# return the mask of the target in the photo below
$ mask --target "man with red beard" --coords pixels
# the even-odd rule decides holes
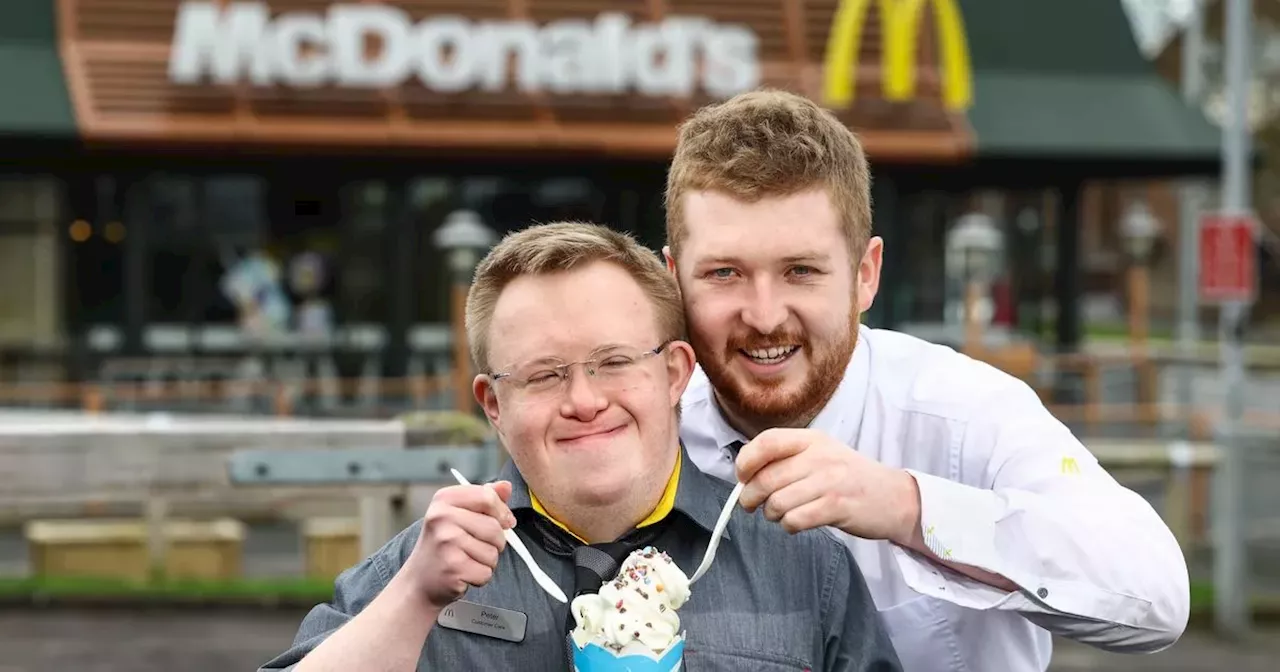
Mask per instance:
[[[884,243],[871,235],[870,175],[864,152],[853,133],[820,106],[791,93],[747,93],[696,112],[681,128],[667,184],[668,267],[679,280],[692,343],[702,369],[684,394],[681,435],[692,460],[707,474],[747,483],[741,503],[792,530],[835,527],[862,569],[907,671],[1044,671],[1050,662],[1051,632],[1112,651],[1152,653],[1179,639],[1189,616],[1188,574],[1179,545],[1155,511],[1138,495],[1118,484],[1024,382],[948,348],[859,323],[877,293]]]

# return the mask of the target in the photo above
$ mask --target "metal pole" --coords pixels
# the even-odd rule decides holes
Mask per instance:
[[[1198,440],[1194,409],[1196,401],[1194,381],[1199,369],[1196,356],[1200,339],[1198,276],[1199,272],[1199,216],[1206,201],[1204,180],[1195,178],[1184,180],[1179,193],[1179,286],[1177,348],[1180,362],[1175,368],[1176,374],[1177,416],[1186,421],[1184,439],[1169,447],[1171,456],[1181,456],[1190,450],[1188,441]],[[1182,93],[1188,105],[1198,110],[1203,106],[1205,82],[1204,61],[1204,3],[1200,0],[1192,0],[1182,35]],[[1171,526],[1184,549],[1191,543],[1192,500],[1189,494],[1192,487],[1192,466],[1189,459],[1171,459],[1171,481],[1166,503]],[[1158,400],[1160,393],[1157,382],[1155,394]]]
[[[451,342],[453,351],[452,376],[452,384],[455,410],[461,413],[471,414],[476,409],[472,389],[471,357],[465,327],[466,302],[469,288],[469,279],[459,274],[459,278],[454,281],[451,288]]]
[[[1192,408],[1195,404],[1194,383],[1196,367],[1192,362],[1200,339],[1198,291],[1199,229],[1199,215],[1204,203],[1204,184],[1199,180],[1187,179],[1180,190],[1179,259],[1178,352],[1182,363],[1178,367],[1178,396],[1179,414],[1188,420],[1188,435],[1191,428]],[[1182,53],[1182,87],[1184,98],[1194,108],[1200,108],[1203,102],[1204,74],[1203,62],[1204,44],[1203,7],[1201,0],[1193,0],[1192,7],[1183,32]]]
[[[1218,491],[1215,503],[1218,512],[1214,570],[1215,590],[1215,624],[1222,634],[1234,637],[1246,636],[1251,625],[1247,591],[1247,558],[1243,525],[1245,463],[1236,431],[1243,409],[1244,368],[1240,332],[1247,306],[1243,302],[1233,301],[1223,305],[1220,313],[1221,375],[1224,394],[1224,408],[1218,432],[1224,463],[1216,483]],[[1228,112],[1224,128],[1222,193],[1224,210],[1244,215],[1251,210],[1250,167],[1251,147],[1248,120],[1252,41],[1252,0],[1229,0],[1226,9],[1226,57],[1225,66]]]

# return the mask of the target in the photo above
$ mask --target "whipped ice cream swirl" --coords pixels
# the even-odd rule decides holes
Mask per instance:
[[[602,586],[598,593],[581,595],[573,600],[571,608],[577,624],[571,636],[580,648],[592,642],[615,651],[620,651],[637,643],[654,652],[664,651],[680,637],[680,620],[676,612],[690,597],[689,579],[667,554],[652,547],[647,547],[633,552],[623,563],[616,578]]]

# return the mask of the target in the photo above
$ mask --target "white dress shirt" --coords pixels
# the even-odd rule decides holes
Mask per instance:
[[[856,351],[835,394],[810,425],[885,465],[908,470],[919,483],[925,544],[939,557],[1004,576],[1022,589],[1013,593],[975,581],[889,542],[859,539],[840,532],[858,562],[907,672],[1020,672],[1047,670],[1052,651],[1050,632],[1113,651],[1152,652],[1172,645],[1184,631],[1189,615],[1189,580],[1184,556],[1169,529],[1144,498],[1118,484],[1071,432],[1051,415],[1029,386],[997,369],[944,347],[895,332],[862,327]],[[681,435],[690,456],[700,469],[724,480],[735,480],[731,443],[747,440],[721,415],[705,374],[699,368],[684,395]]]

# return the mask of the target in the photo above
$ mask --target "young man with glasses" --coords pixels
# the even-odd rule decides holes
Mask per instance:
[[[699,564],[730,488],[687,465],[678,437],[678,403],[694,367],[693,350],[684,340],[684,315],[676,284],[657,256],[625,235],[600,226],[566,223],[532,227],[505,237],[480,264],[467,302],[467,338],[478,370],[473,391],[511,457],[497,483],[443,488],[435,495],[423,519],[336,581],[334,601],[317,607],[304,619],[293,648],[262,669],[320,671],[484,669],[561,672],[569,666],[570,607],[548,597],[513,553],[504,550],[503,529],[515,529],[539,565],[571,596],[595,592],[632,550],[650,546],[666,553],[688,574]],[[794,670],[887,671],[900,669],[856,565],[840,542],[821,529],[793,536],[758,515],[735,509],[711,566],[678,613],[685,639],[685,670]],[[505,638],[447,616],[464,611],[497,614],[520,627]]]

